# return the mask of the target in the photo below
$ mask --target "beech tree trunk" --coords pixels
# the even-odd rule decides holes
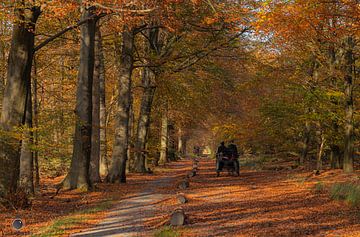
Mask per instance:
[[[20,158],[19,179],[18,189],[24,192],[29,195],[34,194],[34,183],[33,176],[34,172],[33,166],[34,168],[33,161],[33,153],[30,146],[32,145],[33,141],[33,132],[31,131],[32,127],[32,109],[31,86],[31,81],[27,92],[25,118],[25,128],[24,132],[25,137],[22,141]]]
[[[152,104],[155,92],[155,86],[152,85],[152,80],[153,82],[155,76],[153,72],[148,68],[144,68],[143,71],[142,85],[144,89],[141,102],[140,113],[138,121],[137,129],[136,133],[135,154],[134,171],[143,173],[147,172],[146,167],[146,146],[149,128],[150,126],[150,120]]]
[[[107,141],[106,110],[106,96],[105,91],[106,93],[105,84],[105,73],[104,56],[102,42],[101,32],[100,29],[97,33],[99,38],[98,43],[98,49],[97,47],[100,66],[99,73],[99,81],[100,89],[99,93],[100,99],[100,175],[105,177],[108,173],[109,169],[109,164],[107,154]]]
[[[101,64],[101,57],[100,53],[101,49],[101,35],[98,23],[97,25],[95,36],[95,59],[93,80],[92,87],[92,122],[91,145],[91,156],[89,173],[91,182],[96,183],[101,182],[100,173],[100,86]]]
[[[84,6],[82,14],[81,20],[90,19],[80,27],[81,37],[80,60],[77,89],[76,96],[76,107],[75,111],[76,117],[75,133],[73,151],[70,170],[67,176],[63,182],[63,188],[68,189],[80,189],[86,191],[92,186],[89,177],[89,167],[91,156],[92,105],[92,90],[94,67],[94,50],[95,42],[96,20],[94,16],[94,7],[86,8]]]
[[[34,124],[33,125],[35,129],[34,134],[34,145],[37,146],[38,144],[38,130],[37,132],[38,124],[38,107],[39,103],[38,98],[38,93],[37,86],[38,88],[37,75],[37,68],[36,57],[34,57],[34,81],[33,79],[34,84],[33,88],[34,100],[33,120]],[[40,186],[40,173],[39,168],[38,155],[39,153],[37,149],[33,152],[34,158],[34,163],[35,181],[34,185],[36,190],[39,190]]]
[[[31,71],[34,47],[34,35],[36,22],[41,12],[39,7],[26,8],[22,6],[23,2],[17,1],[21,6],[15,10],[16,17],[14,22],[11,45],[8,58],[7,81],[5,88],[0,121],[0,129],[5,133],[0,140],[0,202],[2,202],[1,198],[16,190],[19,175],[20,151],[20,141],[12,136],[12,133],[25,122],[26,97],[28,93],[29,85],[31,81]]]
[[[168,146],[167,148],[168,142],[168,122],[167,111],[164,111],[162,117],[161,132],[160,155],[159,164],[162,165],[168,162],[169,162],[167,154]]]
[[[109,182],[119,182],[126,183],[126,172],[127,152],[129,140],[129,114],[131,99],[131,79],[133,68],[134,35],[133,31],[129,29],[125,25],[122,35],[122,41],[120,57],[118,91],[119,92],[115,117],[115,135],[113,148],[112,161],[107,180]]]
[[[353,115],[354,111],[353,104],[353,77],[354,57],[353,53],[354,45],[354,41],[352,37],[348,37],[346,40],[345,64],[345,75],[344,79],[345,85],[345,96],[346,100],[345,109],[345,132],[344,147],[345,147],[344,151],[343,170],[348,173],[353,172],[353,166],[354,140],[354,136]]]

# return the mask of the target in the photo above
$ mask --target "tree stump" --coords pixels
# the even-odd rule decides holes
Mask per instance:
[[[179,189],[187,189],[189,186],[189,182],[186,178],[185,180],[181,181],[178,186]]]
[[[177,199],[180,204],[184,204],[188,202],[188,200],[185,195],[181,194],[180,193],[177,197]]]
[[[180,209],[176,209],[171,215],[170,220],[170,224],[173,226],[182,226],[186,224],[186,220],[187,218],[185,214],[184,210]]]

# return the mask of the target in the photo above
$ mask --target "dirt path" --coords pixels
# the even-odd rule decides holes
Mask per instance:
[[[122,236],[126,237],[131,236],[138,236],[142,235],[146,236],[150,234],[148,230],[144,227],[144,220],[154,215],[152,204],[159,202],[165,198],[166,198],[166,195],[160,194],[156,194],[151,191],[151,187],[162,185],[168,180],[161,180],[157,181],[152,181],[148,184],[147,190],[136,195],[130,198],[125,199],[118,203],[109,213],[107,218],[95,227],[91,229],[84,232],[72,235],[73,236],[80,236],[84,237],[87,236],[91,237],[102,236]]]
[[[186,169],[187,163],[178,162],[171,165],[171,171],[164,171],[155,179],[148,181],[144,181],[142,191],[122,200],[111,209],[105,219],[91,229],[71,235],[71,236],[76,237],[119,236],[117,237],[148,236],[152,236],[153,228],[146,226],[146,221],[156,215],[155,210],[156,210],[155,206],[160,204],[163,200],[168,200],[170,195],[166,190],[173,189],[173,186],[178,176],[182,174],[184,169]]]

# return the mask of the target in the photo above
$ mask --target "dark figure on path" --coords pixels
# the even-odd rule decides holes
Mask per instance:
[[[198,146],[194,146],[194,150],[193,151],[194,155],[199,156],[200,156],[200,147]]]
[[[221,142],[221,143],[217,150],[216,157],[216,169],[217,175],[218,177],[225,166],[229,172],[230,171],[235,172],[238,176],[239,174],[239,163],[236,157],[238,156],[237,149],[237,148],[235,144],[230,144],[233,146],[226,147],[224,142]]]
[[[221,155],[226,155],[227,151],[227,147],[226,147],[224,142],[221,142],[219,147],[218,147],[217,152],[216,154],[218,155],[223,154]]]
[[[231,159],[233,159],[235,161],[237,170],[239,170],[239,159],[238,161],[239,155],[238,150],[236,144],[235,145],[234,140],[231,140],[229,145],[228,147],[229,153],[231,157]]]

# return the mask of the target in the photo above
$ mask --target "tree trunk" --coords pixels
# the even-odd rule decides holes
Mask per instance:
[[[150,124],[150,120],[152,104],[155,92],[155,88],[152,84],[152,80],[154,80],[155,74],[148,68],[144,68],[143,71],[142,85],[144,90],[142,97],[141,105],[136,134],[136,138],[135,149],[136,153],[134,165],[134,171],[139,172],[146,173],[146,151],[145,151]]]
[[[33,82],[34,82],[33,88],[34,100],[33,120],[34,124],[33,125],[35,129],[33,133],[34,135],[34,144],[36,149],[33,153],[34,155],[35,181],[34,185],[37,192],[40,188],[40,174],[39,167],[38,154],[39,154],[37,146],[38,146],[38,129],[37,131],[38,125],[38,107],[39,103],[38,98],[38,93],[37,89],[38,85],[37,80],[37,70],[36,55],[34,58],[34,78]]]
[[[29,84],[31,81],[31,71],[34,46],[34,35],[36,22],[41,12],[39,7],[26,8],[21,6],[15,10],[16,14],[16,19],[14,23],[12,37],[11,47],[8,58],[7,81],[5,88],[0,121],[0,128],[4,133],[0,141],[0,198],[16,190],[19,175],[20,151],[20,141],[13,136],[13,134],[19,126],[25,123],[26,98],[28,93]]]
[[[168,140],[168,122],[167,111],[164,111],[162,117],[161,131],[161,135],[160,154],[159,164],[163,165],[164,164],[168,162],[167,152],[168,146],[167,148]]]
[[[80,189],[86,191],[92,186],[89,177],[89,167],[91,156],[91,142],[92,108],[92,88],[94,68],[94,50],[95,42],[96,20],[93,16],[95,11],[94,7],[86,8],[84,6],[81,20],[92,18],[80,27],[81,37],[80,60],[76,98],[76,107],[75,111],[76,117],[75,133],[73,151],[70,170],[67,176],[63,182],[63,188],[68,189]]]
[[[131,99],[131,77],[133,69],[134,34],[132,30],[130,30],[125,26],[122,35],[122,43],[120,57],[118,91],[119,91],[115,119],[115,135],[113,148],[112,161],[108,176],[107,177],[107,181],[114,183],[115,182],[126,182],[126,171],[127,153],[129,138],[129,114]]]
[[[101,182],[100,173],[100,86],[101,64],[101,57],[100,53],[101,49],[101,36],[100,32],[99,25],[97,24],[95,36],[95,59],[93,80],[92,87],[92,116],[91,151],[91,156],[89,173],[90,179],[92,183],[96,183]]]
[[[302,165],[303,165],[305,160],[306,160],[309,149],[310,139],[310,135],[311,129],[310,122],[306,121],[305,123],[305,127],[304,131],[302,152],[300,157],[299,164]]]
[[[99,67],[100,65],[99,74],[100,72],[99,78],[100,92],[99,90],[100,96],[100,149],[100,175],[105,177],[108,173],[109,169],[107,153],[107,137],[106,114],[106,99],[105,76],[105,70],[103,49],[101,32],[100,29],[97,33],[99,38],[98,43],[98,49],[97,47],[100,63]]]
[[[133,140],[135,128],[135,119],[133,101],[133,95],[131,95],[130,100],[129,119],[129,128],[128,135],[129,139],[127,153],[127,158],[128,160],[126,170],[127,172],[133,170],[135,161],[135,157],[133,155],[132,157],[132,152],[134,149],[134,145],[135,147]]]
[[[177,149],[178,157],[181,158],[182,158],[183,154],[182,151],[183,153],[183,141],[182,130],[183,129],[179,128],[178,133],[178,142]]]
[[[322,159],[324,148],[325,143],[325,139],[322,133],[319,138],[317,155],[316,170],[320,172],[320,171],[322,168]]]
[[[331,168],[334,169],[339,169],[340,167],[340,154],[341,156],[340,147],[338,145],[334,145],[334,144],[330,146],[331,150],[330,159]]]
[[[348,37],[346,41],[345,64],[345,96],[346,100],[345,109],[345,134],[344,145],[345,149],[344,151],[343,170],[348,173],[353,172],[353,162],[354,142],[354,138],[353,115],[354,111],[353,106],[353,77],[354,57],[353,53],[354,43],[352,37]]]
[[[22,141],[20,158],[19,177],[19,183],[18,189],[24,192],[29,195],[34,193],[33,170],[33,153],[31,150],[31,146],[33,142],[33,132],[31,131],[32,127],[32,110],[31,87],[31,83],[29,83],[29,87],[28,89],[26,101],[25,122],[24,137],[25,137]]]

